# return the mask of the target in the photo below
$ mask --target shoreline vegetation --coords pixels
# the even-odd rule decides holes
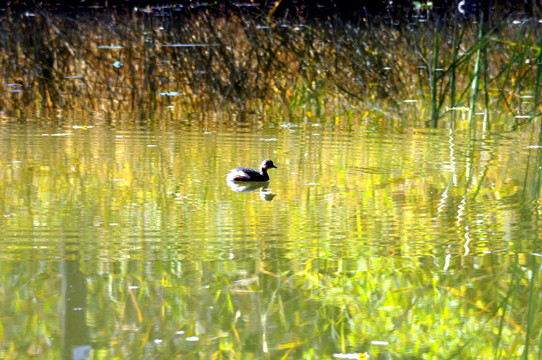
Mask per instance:
[[[383,16],[370,20],[360,17],[356,20],[335,16],[309,19],[283,12],[279,15],[272,7],[256,10],[251,6],[217,10],[211,7],[188,13],[168,6],[136,8],[126,11],[104,8],[91,12],[72,13],[37,7],[23,11],[5,11],[0,28],[1,50],[0,106],[2,118],[32,116],[55,118],[60,113],[79,112],[97,114],[104,118],[116,117],[118,113],[142,114],[147,119],[166,112],[170,120],[183,119],[189,114],[207,110],[265,115],[269,117],[322,118],[362,118],[368,116],[386,121],[410,122],[415,117],[415,126],[438,127],[455,126],[456,119],[467,120],[468,126],[495,126],[516,127],[533,121],[540,113],[540,76],[542,69],[540,18],[532,12],[493,10],[488,19],[475,14],[468,17],[454,8],[444,17],[429,3],[416,3],[400,21]]]

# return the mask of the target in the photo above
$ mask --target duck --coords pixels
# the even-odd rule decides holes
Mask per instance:
[[[239,167],[232,170],[227,176],[227,181],[257,181],[261,182],[265,181],[269,181],[267,170],[273,168],[278,168],[274,164],[272,160],[266,159],[261,163],[260,167],[260,171],[248,168],[243,167]]]

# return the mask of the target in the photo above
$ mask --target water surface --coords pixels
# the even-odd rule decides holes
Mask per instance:
[[[325,123],[280,121],[253,126],[199,125],[195,120],[159,127],[149,125],[122,129],[105,125],[89,126],[72,121],[60,126],[22,124],[14,120],[0,124],[0,259],[1,323],[0,340],[2,357],[77,358],[219,358],[260,359],[264,358],[321,359],[365,352],[373,358],[486,358],[521,355],[529,337],[535,338],[540,320],[536,305],[540,266],[538,145],[532,143],[530,132],[484,133],[473,139],[462,131],[342,126]],[[270,171],[270,182],[251,189],[234,189],[226,181],[226,173],[235,166],[256,167],[268,157],[279,167]]]

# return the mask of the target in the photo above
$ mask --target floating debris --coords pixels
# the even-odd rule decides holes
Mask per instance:
[[[253,7],[257,6],[256,4],[252,3],[232,3],[232,6],[243,7]]]
[[[119,68],[123,66],[123,64],[119,61],[117,61],[112,64],[112,65],[117,68]]]
[[[334,358],[341,359],[357,360],[360,359],[368,359],[371,357],[366,353],[334,353],[333,356]]]
[[[199,337],[195,336],[191,336],[191,337],[186,338],[186,341],[194,342],[199,341]]]
[[[99,49],[123,49],[123,46],[115,45],[102,45],[97,48]]]
[[[158,44],[155,46],[160,47],[211,47],[218,46],[221,44],[205,44],[201,43],[197,44],[191,44],[187,43],[183,44],[182,43],[180,44]]]
[[[159,96],[178,96],[181,94],[178,92],[173,91],[171,92],[165,92],[159,93]]]
[[[469,108],[465,107],[456,107],[448,108],[447,106],[446,110],[449,111],[457,111],[466,112],[470,110]]]

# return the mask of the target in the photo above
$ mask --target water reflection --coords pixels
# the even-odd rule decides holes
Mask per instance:
[[[312,125],[301,124],[297,127],[267,126],[236,132],[212,127],[213,119],[185,129],[151,128],[122,129],[78,124],[67,127],[3,124],[0,128],[0,192],[3,200],[0,204],[0,316],[3,320],[2,345],[17,357],[61,358],[63,354],[140,358],[329,358],[334,354],[365,353],[377,356],[452,357],[461,349],[462,358],[491,358],[496,348],[512,348],[519,337],[534,339],[539,318],[529,315],[540,298],[538,279],[540,264],[539,208],[541,148],[532,144],[530,134],[492,135],[474,144],[461,133],[354,129],[338,131],[322,125],[316,137]],[[251,164],[269,155],[281,159],[281,169],[270,182],[224,184],[224,177],[235,161]]]
[[[89,331],[87,323],[87,284],[85,275],[81,271],[81,265],[79,260],[63,260],[61,263],[62,287],[63,307],[63,323],[62,334],[63,354],[62,358],[68,360],[80,360],[89,359],[91,354],[91,348],[89,336]]]
[[[269,189],[269,182],[252,182],[242,181],[244,182],[228,180],[226,181],[230,189],[238,193],[249,193],[259,191],[260,198],[264,201],[269,202],[273,200],[276,195],[273,191]]]

